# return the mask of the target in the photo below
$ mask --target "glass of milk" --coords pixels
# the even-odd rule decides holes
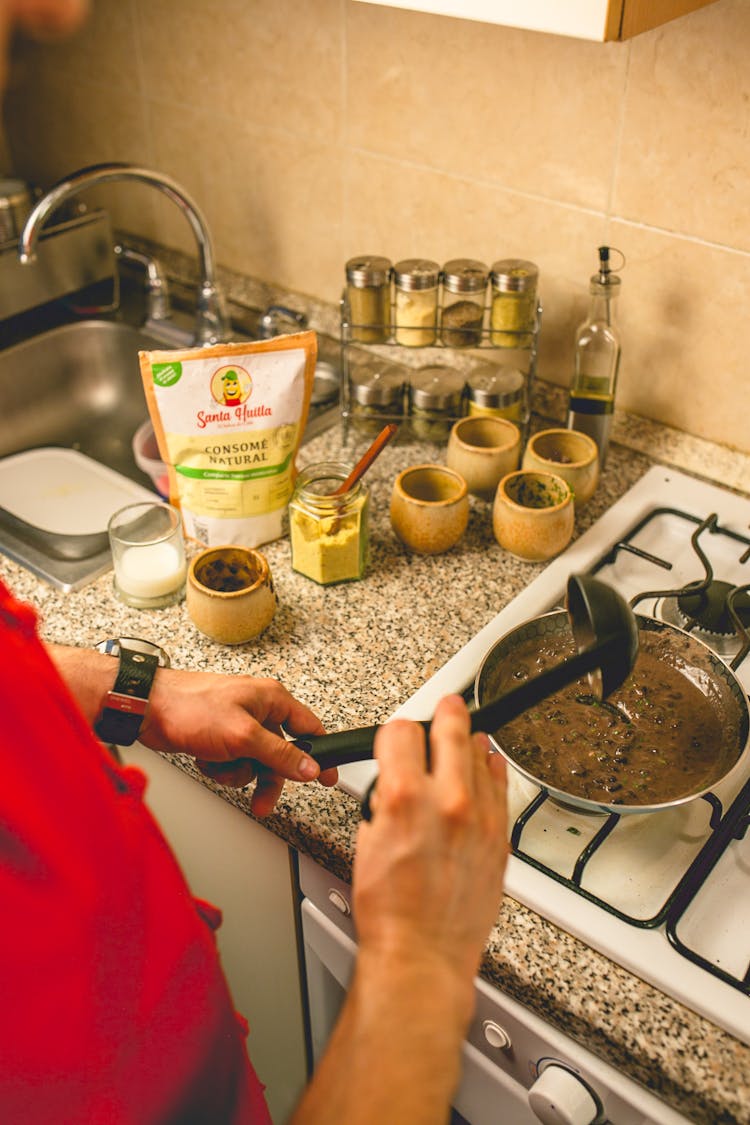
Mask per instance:
[[[185,591],[186,561],[180,513],[167,503],[146,501],[128,505],[115,513],[109,521],[108,530],[114,569],[114,590],[120,600],[133,607],[150,609],[166,607],[183,599]]]

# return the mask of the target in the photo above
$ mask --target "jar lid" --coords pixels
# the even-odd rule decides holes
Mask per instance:
[[[451,368],[443,365],[432,365],[417,369],[411,376],[410,395],[412,405],[420,409],[453,412],[459,411],[464,385],[464,376]]]
[[[392,264],[388,258],[369,255],[360,255],[349,260],[345,266],[347,282],[358,288],[370,286],[380,286],[386,284],[390,279]]]
[[[525,385],[525,377],[522,371],[514,368],[488,364],[483,364],[470,373],[467,379],[470,399],[478,406],[489,408],[497,408],[506,407],[519,401],[522,397]]]
[[[465,259],[453,259],[445,264],[442,271],[444,287],[451,292],[479,292],[485,289],[487,281],[488,270],[485,264],[477,260]]]
[[[406,374],[404,369],[399,365],[376,359],[372,359],[353,366],[350,375],[350,386],[353,400],[362,405],[383,407],[400,406]]]
[[[529,292],[534,290],[536,286],[539,272],[538,267],[532,262],[520,259],[506,259],[495,262],[491,269],[491,277],[493,285],[502,292]]]
[[[9,209],[16,206],[26,204],[31,208],[31,192],[28,185],[22,179],[6,178],[0,179],[0,209]]]
[[[411,291],[429,289],[437,285],[440,269],[438,263],[424,259],[406,259],[397,263],[394,268],[394,273],[396,285],[403,290]]]

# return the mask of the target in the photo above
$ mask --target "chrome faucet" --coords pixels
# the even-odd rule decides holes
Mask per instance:
[[[180,209],[188,221],[195,236],[198,248],[200,277],[196,314],[195,343],[200,345],[215,343],[227,338],[228,327],[223,298],[217,283],[212,239],[203,213],[186,191],[168,176],[142,167],[125,163],[105,163],[84,168],[61,180],[40,198],[28,216],[19,239],[18,257],[21,263],[30,264],[35,260],[38,237],[49,216],[65,202],[85,189],[107,182],[129,180],[150,184],[166,194]]]

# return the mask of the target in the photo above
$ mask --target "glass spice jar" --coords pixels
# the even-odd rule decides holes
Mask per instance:
[[[404,394],[408,371],[400,365],[383,360],[378,357],[373,357],[352,365],[349,377],[351,415],[361,428],[380,430],[387,418],[400,418],[404,411]]]
[[[520,259],[505,259],[494,263],[491,270],[492,297],[490,319],[491,334],[490,339],[492,345],[503,347],[528,348],[532,342],[532,335],[536,319],[537,303],[536,297],[538,277],[538,267],[532,262]]]
[[[514,421],[521,421],[524,411],[524,396],[526,381],[523,372],[515,368],[488,363],[477,367],[467,375],[468,415],[495,415]]]
[[[439,264],[423,259],[407,259],[397,263],[394,268],[395,316],[395,339],[397,344],[414,347],[435,345],[437,334]]]
[[[442,271],[441,338],[444,345],[452,347],[475,347],[481,345],[484,316],[488,270],[482,262],[470,259],[454,259],[445,264]]]
[[[413,372],[409,388],[409,409],[411,429],[415,436],[423,440],[437,442],[447,440],[452,424],[463,412],[464,377],[452,368],[442,365],[433,365],[420,368]]]
[[[391,278],[392,264],[388,258],[362,255],[349,260],[345,265],[346,283],[346,295],[352,340],[370,344],[387,342],[390,334],[391,304]]]
[[[338,495],[333,495],[350,473],[352,465],[332,461],[316,463],[305,468],[298,475],[289,508],[290,539],[293,569],[321,585],[357,580],[363,577],[367,559],[368,535],[368,494],[360,479],[350,490]]]

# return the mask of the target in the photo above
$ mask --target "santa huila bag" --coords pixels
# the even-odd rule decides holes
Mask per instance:
[[[180,350],[139,352],[141,375],[161,458],[168,467],[170,502],[182,510],[185,534],[209,546],[228,544],[259,546],[284,534],[286,510],[296,475],[296,456],[307,419],[317,354],[316,334],[310,331],[261,341],[231,343]]]

